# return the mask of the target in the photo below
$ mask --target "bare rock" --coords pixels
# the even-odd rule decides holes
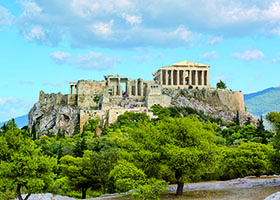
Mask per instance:
[[[73,132],[74,128],[78,123],[79,125],[79,109],[73,106],[69,105],[54,105],[50,106],[49,104],[45,103],[37,102],[32,108],[29,113],[29,125],[30,129],[34,124],[39,133],[46,134],[48,130],[49,131],[52,132],[57,133],[60,128],[61,131],[65,131],[66,136],[67,135],[71,135]]]

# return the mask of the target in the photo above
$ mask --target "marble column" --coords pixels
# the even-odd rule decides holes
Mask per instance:
[[[160,84],[163,85],[163,74],[161,69],[160,72]]]
[[[118,96],[122,96],[122,88],[120,84],[120,79],[118,79]]]
[[[189,70],[189,85],[192,85],[192,70]]]
[[[209,86],[209,70],[205,71],[207,72],[207,76],[206,80],[207,82],[207,86]]]
[[[198,70],[195,70],[195,85],[198,86]]]
[[[180,77],[179,79],[180,70],[177,70],[177,86],[181,85],[180,84]]]
[[[141,79],[140,84],[140,92],[139,96],[143,96],[143,91],[142,93],[143,87],[143,83]]]
[[[70,95],[72,95],[72,85],[68,85],[70,86]]]
[[[138,96],[138,81],[136,79],[135,84],[135,96]]]
[[[173,70],[171,70],[171,75],[170,73],[171,77],[171,87],[173,84]]]
[[[131,87],[127,82],[127,95],[130,96],[131,96]]]
[[[204,75],[205,71],[203,71],[205,70],[201,71],[201,77],[202,81],[201,79],[201,85],[204,86]]]

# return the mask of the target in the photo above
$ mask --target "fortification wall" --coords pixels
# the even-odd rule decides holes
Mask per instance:
[[[64,105],[65,107],[68,103],[68,95],[63,95],[60,93],[55,94],[55,93],[48,94],[44,93],[45,92],[41,90],[40,93],[39,98],[39,102],[42,104],[48,106],[46,107],[53,106]]]
[[[155,105],[159,104],[163,106],[164,107],[169,107],[171,105],[171,101],[172,97],[164,94],[160,94],[158,95],[150,95],[146,97],[146,104],[148,108],[149,108],[154,105],[157,104]]]
[[[79,80],[77,84],[77,94],[80,95],[92,95],[99,94],[103,92],[103,89],[105,85],[105,81],[91,81],[83,80]]]
[[[144,107],[140,107],[142,108],[127,109],[121,108],[115,108],[108,110],[107,122],[110,124],[111,123],[113,123],[117,121],[118,116],[124,114],[126,112],[136,112],[134,113],[148,112],[148,109]]]
[[[217,90],[218,92],[218,97],[221,103],[222,104],[228,108],[229,110],[234,111],[245,111],[245,106],[243,94],[241,91],[235,91],[221,90]]]
[[[89,119],[98,119],[102,120],[100,122],[100,126],[103,126],[107,121],[107,110],[93,110],[87,109],[84,109],[80,110],[80,126],[82,131],[83,126],[87,123]]]
[[[94,101],[94,99],[96,95],[78,95],[77,101],[77,105],[80,107],[94,107],[98,106]]]

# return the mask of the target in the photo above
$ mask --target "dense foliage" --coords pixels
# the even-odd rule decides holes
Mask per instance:
[[[65,130],[60,130],[56,133],[49,132],[44,136],[37,132],[35,126],[29,130],[19,130],[13,120],[0,127],[0,199],[10,199],[16,196],[21,199],[21,193],[29,194],[40,192],[47,192],[79,198],[85,198],[97,196],[105,193],[126,192],[133,199],[159,199],[160,195],[166,192],[168,184],[177,184],[177,195],[182,195],[184,183],[209,180],[224,180],[248,176],[257,176],[276,173],[280,173],[280,112],[270,112],[266,117],[272,124],[274,128],[273,132],[265,130],[261,117],[255,126],[250,124],[252,120],[248,119],[245,126],[240,126],[238,112],[232,122],[227,122],[207,116],[202,112],[188,107],[182,108],[176,107],[164,108],[159,105],[153,105],[151,110],[157,118],[150,119],[145,113],[137,113],[127,112],[119,116],[117,122],[103,127],[101,135],[97,136],[97,128],[99,128],[99,120],[91,120],[83,127],[76,126],[72,136],[65,136]]]
[[[216,85],[217,88],[220,89],[226,89],[227,87],[225,83],[226,82],[224,82],[220,80]]]

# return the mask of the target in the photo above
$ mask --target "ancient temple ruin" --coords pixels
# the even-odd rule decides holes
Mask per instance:
[[[188,88],[189,86],[198,87],[210,87],[209,82],[209,70],[210,66],[192,62],[184,61],[183,62],[175,63],[171,66],[165,66],[153,73],[154,81],[159,84],[163,88]]]
[[[79,124],[82,129],[89,119],[100,119],[100,127],[117,121],[118,116],[127,112],[145,112],[151,117],[156,117],[148,110],[154,105],[160,105],[164,107],[168,107],[174,105],[174,99],[179,105],[183,94],[183,98],[197,98],[205,102],[219,110],[244,111],[244,101],[242,92],[236,92],[228,90],[218,90],[209,86],[209,72],[210,66],[192,62],[183,61],[169,66],[164,66],[153,73],[153,80],[147,81],[140,78],[134,79],[118,75],[110,75],[104,76],[104,80],[99,81],[91,80],[81,80],[69,83],[69,94],[46,94],[41,90],[39,100],[33,107],[30,112],[29,119],[29,127],[37,123],[37,129],[41,131],[52,130],[56,133],[59,128],[66,131],[66,133],[71,135],[76,125]]]

